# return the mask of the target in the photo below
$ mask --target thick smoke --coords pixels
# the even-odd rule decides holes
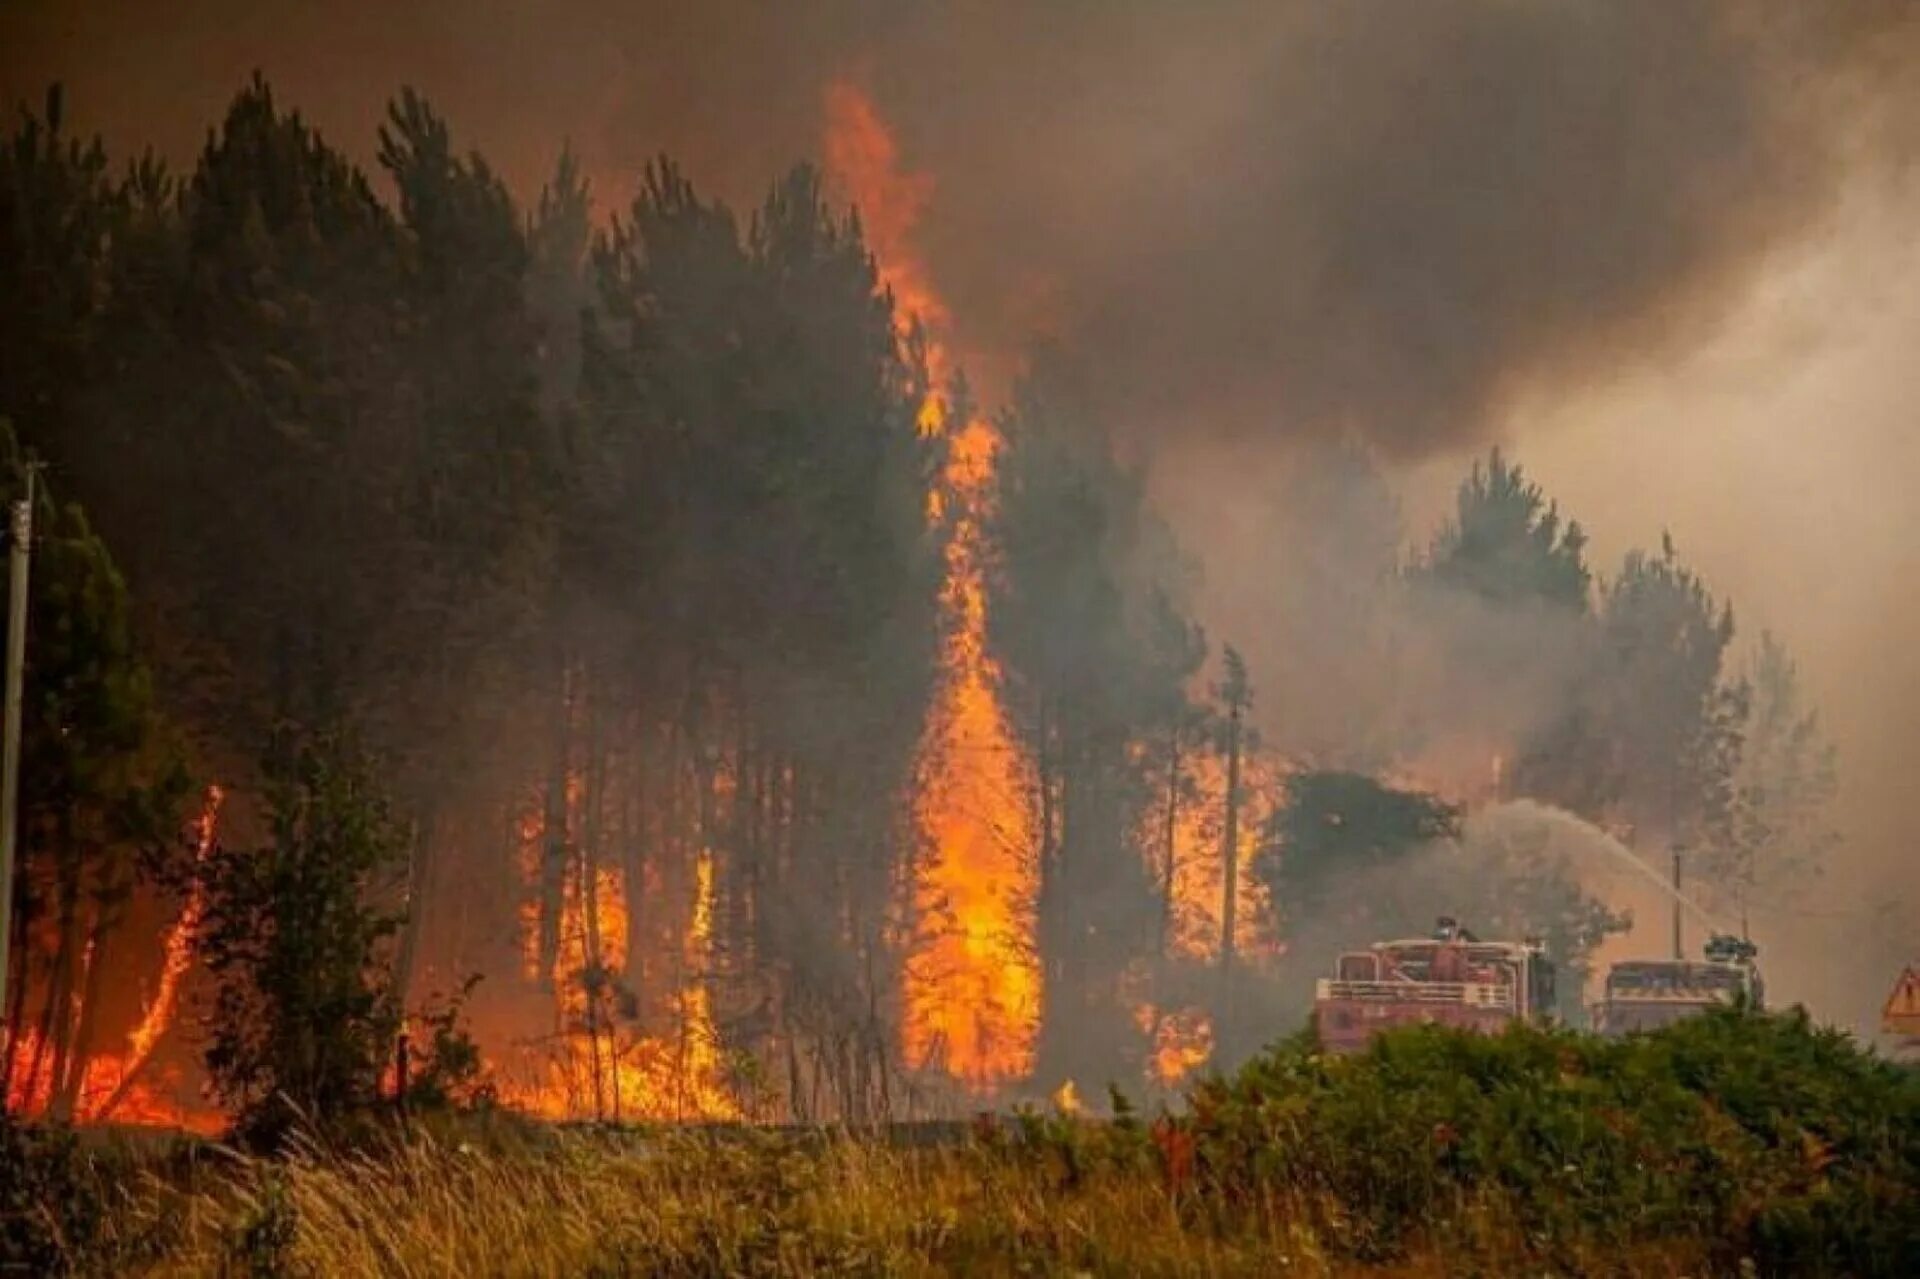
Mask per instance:
[[[704,182],[745,203],[790,159],[815,152],[823,86],[846,75],[867,81],[918,169],[937,177],[927,228],[934,269],[990,391],[1036,330],[1074,337],[1101,353],[1115,412],[1155,436],[1290,431],[1351,422],[1392,451],[1412,454],[1479,435],[1502,397],[1528,383],[1586,377],[1681,345],[1720,314],[1768,251],[1828,207],[1839,165],[1880,144],[1856,93],[1920,46],[1920,25],[1902,5],[1596,4],[1448,0],[1322,4],[911,6],[868,0],[802,6],[615,4],[469,6],[438,2],[367,12],[204,0],[153,12],[23,6],[0,20],[0,93],[34,99],[46,78],[66,77],[82,123],[103,125],[123,148],[150,141],[184,159],[234,86],[257,65],[347,147],[368,147],[381,100],[403,82],[417,85],[528,194],[570,137],[605,196],[618,201],[647,157],[666,148]]]

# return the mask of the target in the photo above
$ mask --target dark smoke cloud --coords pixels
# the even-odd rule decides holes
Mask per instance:
[[[1179,4],[1065,0],[1047,5],[902,5],[888,1],[548,4],[513,0],[358,7],[192,0],[169,6],[18,2],[0,16],[0,91],[18,100],[63,77],[79,118],[126,148],[151,142],[184,161],[239,81],[258,66],[341,143],[365,155],[384,98],[403,82],[420,86],[523,192],[533,191],[569,138],[608,197],[623,198],[648,156],[670,150],[707,186],[748,203],[783,165],[817,151],[821,87],[839,76],[863,81],[898,129],[907,162],[938,182],[925,237],[966,351],[996,394],[1024,342],[1038,331],[1076,338],[1102,353],[1117,413],[1153,434],[1357,428],[1394,453],[1416,453],[1478,436],[1504,395],[1531,382],[1585,377],[1681,346],[1717,317],[1768,249],[1820,215],[1861,135],[1848,87],[1920,50],[1907,7],[1469,0]]]

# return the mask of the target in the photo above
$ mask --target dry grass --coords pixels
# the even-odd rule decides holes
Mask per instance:
[[[1329,1257],[1310,1222],[1324,1216],[1279,1204],[1244,1205],[1227,1220],[1182,1201],[1148,1170],[1069,1171],[1055,1164],[977,1147],[907,1150],[847,1137],[801,1142],[762,1135],[494,1133],[430,1136],[359,1153],[333,1154],[310,1148],[273,1162],[224,1153],[186,1165],[159,1161],[118,1179],[113,1208],[86,1266],[122,1275],[276,1274],[350,1276],[816,1275],[1330,1275],[1360,1272]],[[1422,1250],[1377,1274],[1508,1273],[1495,1258],[1522,1256],[1496,1214],[1482,1214],[1479,1228],[1454,1236],[1451,1255]],[[1681,1275],[1688,1268],[1654,1250],[1633,1261],[1596,1258],[1593,1272]]]
[[[1202,1083],[1181,1113],[1147,1120],[1116,1101],[1111,1123],[1029,1113],[975,1129],[966,1143],[922,1149],[821,1132],[550,1129],[490,1111],[441,1117],[405,1141],[369,1117],[332,1128],[342,1146],[307,1145],[267,1160],[202,1145],[131,1150],[0,1124],[0,1265],[114,1274],[473,1275],[1458,1275],[1705,1276],[1715,1274],[1911,1275],[1920,1233],[1920,1077],[1876,1060],[1803,1018],[1727,1013],[1626,1042],[1523,1029],[1492,1039],[1416,1030],[1388,1036],[1359,1058],[1327,1058],[1307,1041],[1278,1046],[1229,1079]]]

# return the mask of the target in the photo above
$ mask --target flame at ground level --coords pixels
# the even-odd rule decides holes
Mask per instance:
[[[208,1105],[180,1100],[187,1088],[177,1069],[114,1054],[96,1054],[88,1060],[75,1096],[73,1121],[86,1124],[110,1123],[138,1127],[172,1128],[209,1136],[225,1130],[227,1117]],[[6,1082],[7,1113],[20,1116],[45,1116],[53,1097],[51,1053],[43,1051],[36,1027],[23,1031],[13,1053],[14,1070]]]
[[[631,948],[642,940],[632,935],[629,899],[646,885],[629,886],[621,869],[567,856],[550,983],[558,1031],[550,1040],[489,1057],[491,1079],[503,1104],[551,1120],[591,1118],[639,1121],[731,1120],[740,1117],[740,1106],[726,1086],[724,1056],[707,983],[713,960],[714,864],[710,850],[696,857],[675,988],[666,1012],[667,1028],[654,1034],[618,1016],[614,984]],[[540,979],[541,948],[538,936],[540,869],[546,846],[544,809],[536,805],[520,823],[521,865],[529,895],[522,903],[523,965],[529,977]],[[585,791],[576,777],[568,778],[565,811],[570,825],[580,825]]]
[[[163,937],[158,982],[127,1037],[125,1052],[89,1054],[72,1089],[72,1121],[174,1128],[210,1135],[225,1129],[226,1116],[205,1102],[182,1100],[187,1091],[178,1064],[156,1062],[156,1051],[175,1023],[181,985],[191,969],[207,904],[205,869],[214,845],[224,790],[218,784],[209,786],[190,830],[194,851],[193,878],[181,910]],[[18,1042],[7,1046],[8,1077],[2,1081],[8,1112],[18,1115],[44,1115],[53,1105],[60,1083],[53,1078],[54,1056],[37,1026],[21,1030]],[[69,1026],[78,1026],[82,1014],[76,997]],[[91,944],[82,962],[83,972],[94,961]]]

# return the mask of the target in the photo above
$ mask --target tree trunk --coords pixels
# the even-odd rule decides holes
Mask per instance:
[[[96,905],[94,920],[85,951],[86,969],[81,985],[81,1001],[76,1016],[72,1043],[64,1077],[59,1082],[60,1091],[53,1108],[53,1117],[67,1122],[76,1116],[80,1092],[91,1057],[98,1024],[98,1007],[102,974],[106,971],[105,954],[109,937],[118,920],[118,911],[110,904],[103,902]]]
[[[543,987],[551,989],[559,953],[559,937],[568,854],[568,787],[570,768],[571,702],[567,670],[563,661],[559,667],[553,707],[555,716],[548,775],[544,798],[543,841],[540,881],[539,944],[540,978]]]
[[[22,908],[14,912],[16,938],[0,938],[0,944],[12,947],[8,971],[14,975],[8,994],[8,1007],[0,1010],[0,1016],[5,1019],[0,1031],[5,1040],[4,1053],[0,1055],[0,1110],[4,1109],[12,1087],[25,1025],[27,991],[30,983],[28,939],[32,924],[31,913],[22,902]],[[24,885],[27,876],[24,862],[20,867],[19,884]],[[0,891],[13,891],[14,885],[0,886]]]
[[[410,848],[405,913],[394,968],[393,989],[401,1011],[401,1032],[404,1033],[405,1012],[412,1004],[412,986],[421,933],[423,929],[436,829],[436,803],[429,799],[416,826]]]
[[[628,913],[628,942],[623,974],[627,989],[637,997],[643,990],[647,948],[647,872],[651,851],[648,823],[652,816],[653,791],[650,786],[652,775],[647,759],[647,735],[644,725],[638,727],[627,806],[628,818],[625,823],[624,862],[623,873]],[[667,781],[669,795],[672,788],[672,762],[670,758],[660,772]],[[663,823],[672,819],[669,813],[660,818]]]
[[[1224,875],[1221,938],[1221,968],[1223,991],[1223,1028],[1232,1022],[1234,1009],[1239,861],[1239,796],[1241,765],[1241,708],[1237,703],[1231,707],[1229,720],[1227,774],[1223,828],[1223,871]]]
[[[1180,727],[1177,721],[1170,729],[1168,747],[1168,776],[1163,841],[1163,873],[1161,913],[1158,951],[1162,960],[1169,956],[1175,920],[1177,859],[1177,836],[1182,758]]]
[[[598,699],[584,686],[581,694],[587,701],[587,730],[582,825],[578,854],[578,889],[583,919],[582,992],[590,1050],[596,1120],[605,1117],[605,1079],[602,1062],[602,1019],[606,974],[602,966],[603,942],[600,925],[599,862],[606,767],[606,756]]]
[[[42,1033],[42,1049],[51,1053],[51,1068],[48,1075],[48,1106],[50,1111],[56,1106],[62,1093],[69,1063],[74,1019],[71,1004],[75,958],[81,954],[79,903],[80,888],[77,871],[72,869],[74,855],[70,850],[60,876],[61,884],[59,947],[53,978],[49,984],[47,1014]]]

